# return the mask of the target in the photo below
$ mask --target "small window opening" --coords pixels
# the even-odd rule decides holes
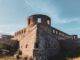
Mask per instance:
[[[53,33],[55,33],[55,30],[53,30]]]
[[[56,31],[56,34],[58,34],[58,31]]]
[[[22,55],[22,51],[19,51],[19,55]]]
[[[26,44],[26,49],[28,45],[29,44]]]
[[[50,23],[50,21],[48,19],[47,22],[48,26]]]
[[[76,36],[73,36],[73,39],[76,39]]]
[[[40,47],[37,45],[39,45],[37,41],[35,44],[35,48],[36,48]]]
[[[30,23],[30,18],[28,21],[28,26]]]
[[[24,60],[28,60],[28,57],[25,57]]]
[[[41,18],[38,18],[38,22],[41,23]]]
[[[31,56],[29,60],[33,60],[33,58]]]

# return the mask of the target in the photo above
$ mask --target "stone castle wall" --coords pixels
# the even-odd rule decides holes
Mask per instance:
[[[50,60],[51,57],[53,57],[58,54],[58,53],[60,49],[59,43],[58,40],[63,40],[72,39],[74,36],[69,35],[59,30],[52,27],[51,26],[51,21],[49,17],[48,16],[39,14],[40,15],[33,15],[28,18],[28,27],[25,28],[15,33],[14,39],[19,41],[20,48],[19,48],[22,53],[22,57],[27,59],[30,60]]]

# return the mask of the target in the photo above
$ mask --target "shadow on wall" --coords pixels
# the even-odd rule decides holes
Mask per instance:
[[[70,40],[61,40],[59,41],[61,46],[61,51],[63,55],[63,57],[75,58],[80,57],[80,48],[78,40],[74,40],[68,39]],[[77,44],[77,42],[78,42],[78,43]]]
[[[62,52],[60,52],[60,53],[54,56],[51,56],[47,59],[50,60],[66,60],[66,57],[64,56]]]

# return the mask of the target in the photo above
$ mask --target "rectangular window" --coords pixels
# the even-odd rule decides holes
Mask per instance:
[[[38,18],[38,23],[41,23],[41,18]]]
[[[53,30],[53,33],[55,33],[55,30]]]

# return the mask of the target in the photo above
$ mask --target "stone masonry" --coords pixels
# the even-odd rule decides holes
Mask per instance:
[[[20,48],[18,49],[22,52],[21,53],[22,58],[25,58],[25,60],[51,60],[52,57],[54,60],[54,56],[58,54],[60,50],[60,46],[58,40],[59,40],[74,39],[72,38],[76,35],[71,36],[73,35],[69,35],[57,29],[52,27],[51,24],[51,20],[48,16],[40,14],[35,14],[37,15],[33,15],[28,18],[28,26],[25,28],[15,33],[14,39],[18,40],[19,42]],[[77,39],[77,35],[76,38],[74,38],[75,41]]]

